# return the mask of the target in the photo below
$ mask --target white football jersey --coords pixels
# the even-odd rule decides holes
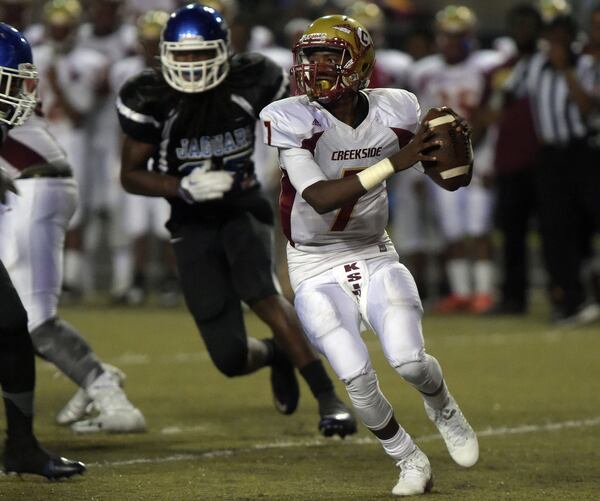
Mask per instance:
[[[44,43],[33,48],[33,57],[40,76],[39,91],[44,114],[54,128],[59,127],[69,130],[74,128],[65,110],[57,103],[55,94],[49,82],[48,75],[50,68],[54,66],[59,84],[70,104],[77,112],[86,115],[91,111],[96,101],[96,93],[101,81],[107,62],[103,55],[94,50],[78,47],[65,54],[57,53],[51,43]]]
[[[22,126],[11,129],[5,142],[0,150],[0,166],[6,169],[13,179],[18,177],[23,169],[36,165],[67,161],[65,153],[49,130],[47,122],[43,117],[33,114]]]
[[[362,91],[369,101],[368,115],[356,129],[337,119],[322,106],[304,96],[296,96],[272,103],[261,112],[260,117],[264,125],[264,137],[267,144],[283,149],[303,149],[312,153],[316,165],[297,166],[291,173],[281,164],[283,175],[281,183],[280,207],[282,227],[289,241],[288,256],[292,285],[348,259],[365,259],[377,256],[382,252],[395,252],[385,230],[388,220],[388,204],[385,183],[369,191],[354,204],[325,214],[319,214],[300,196],[304,189],[320,180],[332,180],[355,174],[394,154],[412,138],[420,120],[419,104],[414,94],[398,89],[369,89]]]
[[[427,110],[433,107],[448,106],[464,117],[469,119],[474,109],[481,105],[486,85],[486,74],[504,62],[504,57],[500,52],[488,50],[482,50],[471,53],[463,62],[455,64],[448,64],[440,54],[429,56],[422,59],[415,63],[410,72],[410,88],[418,97],[423,109]]]

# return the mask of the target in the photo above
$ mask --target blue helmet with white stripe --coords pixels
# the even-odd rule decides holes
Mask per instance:
[[[21,125],[30,115],[37,103],[37,97],[36,92],[38,79],[38,75],[32,59],[32,53],[28,42],[18,30],[4,23],[0,23],[0,122],[13,126]]]
[[[161,53],[162,72],[168,84],[180,92],[193,93],[203,92],[219,85],[226,77],[229,71],[229,57],[230,53],[229,30],[223,16],[211,7],[198,4],[189,4],[175,11],[170,17],[162,33],[160,45]]]

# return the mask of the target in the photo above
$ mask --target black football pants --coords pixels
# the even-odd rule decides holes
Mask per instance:
[[[35,376],[34,353],[30,336],[27,327],[27,314],[4,266],[0,260],[0,383],[2,390],[8,393],[19,393],[32,392],[35,384]]]
[[[245,374],[248,354],[247,339],[241,301],[248,304],[277,294],[272,271],[271,244],[271,227],[258,221],[248,213],[242,213],[224,221],[182,226],[173,235],[173,244],[183,293],[189,310],[193,316],[213,362],[220,371],[229,377]]]

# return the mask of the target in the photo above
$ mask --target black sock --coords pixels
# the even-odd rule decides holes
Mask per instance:
[[[33,415],[27,415],[10,399],[5,397],[4,400],[7,424],[7,439],[10,441],[17,441],[34,436],[33,435]]]
[[[332,393],[334,390],[333,384],[324,367],[322,361],[318,359],[299,369],[302,376],[310,388],[312,393],[318,399],[321,395]]]

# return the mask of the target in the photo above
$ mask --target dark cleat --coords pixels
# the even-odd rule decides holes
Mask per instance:
[[[43,476],[50,480],[56,480],[70,477],[77,474],[83,474],[86,470],[85,465],[79,461],[74,461],[58,456],[52,455],[40,446],[34,437],[23,442],[12,442],[7,440],[5,444],[4,457],[4,472],[7,474],[13,473],[20,474],[33,474]]]
[[[280,413],[287,415],[294,413],[297,408],[300,395],[299,385],[296,376],[294,367],[288,356],[275,341],[268,339],[269,343],[273,350],[273,360],[271,366],[271,383],[275,406]]]
[[[338,435],[342,438],[348,435],[354,434],[357,430],[356,421],[353,415],[346,405],[339,399],[335,393],[331,392],[319,398],[319,411],[320,419],[318,427],[321,434],[327,437]]]

